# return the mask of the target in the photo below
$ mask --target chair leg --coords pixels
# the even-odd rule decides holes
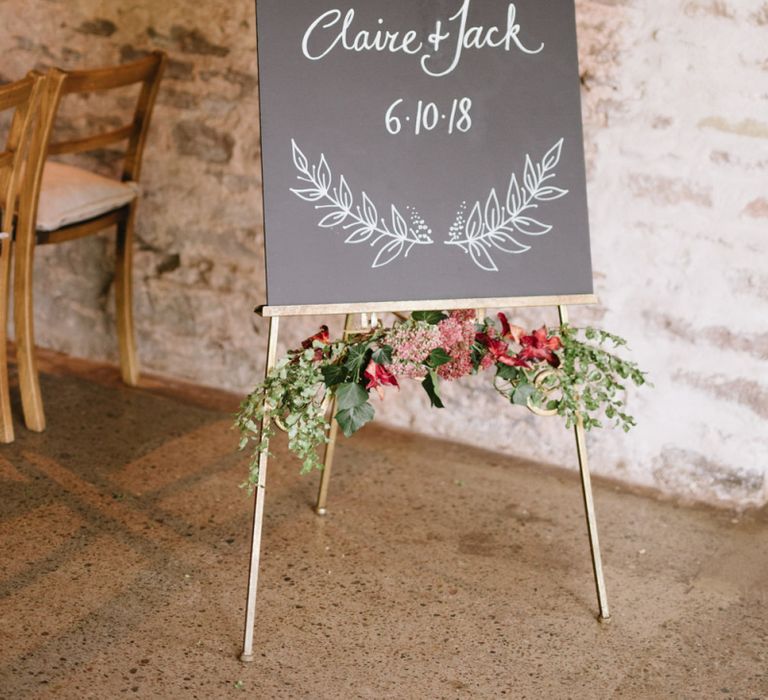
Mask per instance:
[[[133,319],[132,270],[133,254],[133,233],[136,205],[135,201],[130,207],[129,213],[118,225],[117,234],[115,289],[117,334],[119,343],[121,370],[123,381],[130,386],[134,386],[138,384],[140,374],[135,342]]]
[[[46,425],[35,352],[33,298],[33,268],[35,244],[34,231],[29,235],[21,226],[17,230],[17,240],[15,246],[14,303],[14,324],[16,337],[18,374],[25,423],[28,429],[38,432],[44,432]]]
[[[11,241],[8,239],[0,241],[0,373],[0,442],[5,443],[13,442],[14,438],[13,418],[11,411],[7,361],[7,340],[8,306],[11,254]]]

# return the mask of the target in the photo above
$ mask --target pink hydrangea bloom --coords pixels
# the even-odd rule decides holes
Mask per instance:
[[[388,338],[388,342],[393,349],[393,361],[391,365],[391,371],[397,376],[416,379],[423,378],[426,374],[426,370],[422,364],[433,350],[440,346],[440,333],[436,326],[419,325],[414,327],[408,327],[402,326],[395,328]]]
[[[443,365],[438,368],[438,375],[443,379],[454,380],[472,373],[473,367],[471,353],[475,337],[475,310],[459,310],[452,312],[448,318],[440,322],[437,327],[439,332],[439,345],[451,356],[452,361]]]

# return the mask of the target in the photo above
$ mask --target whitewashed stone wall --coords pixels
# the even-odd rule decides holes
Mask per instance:
[[[640,426],[628,436],[607,431],[589,438],[595,472],[685,498],[742,506],[768,502],[768,96],[768,1],[752,0],[577,0],[596,283],[602,305],[571,312],[575,323],[599,323],[630,338],[636,359],[649,370],[656,389],[632,394],[631,407]],[[250,312],[264,296],[260,228],[257,99],[253,3],[249,0],[208,0],[202,4],[173,0],[0,0],[0,79],[17,78],[34,65],[91,66],[131,59],[158,46],[172,55],[147,151],[136,266],[137,323],[142,361],[147,370],[244,392],[260,375],[266,325]],[[39,344],[80,356],[115,359],[110,236],[39,251],[37,270],[37,321]],[[391,395],[378,414],[389,423],[567,466],[576,466],[571,438],[554,419],[537,419],[515,409],[504,410],[482,381],[469,381],[445,389],[452,411],[428,411],[418,388]],[[97,103],[66,108],[64,126],[70,130],[94,116]],[[286,322],[288,342],[295,342],[320,321]],[[555,320],[551,312],[529,311],[519,317],[530,324]],[[102,152],[93,164],[109,170],[114,155]]]

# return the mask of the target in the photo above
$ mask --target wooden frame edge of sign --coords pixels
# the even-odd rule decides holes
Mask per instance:
[[[408,312],[416,310],[444,310],[477,308],[490,309],[585,305],[593,305],[599,303],[596,294],[573,294],[571,295],[488,298],[406,301],[344,303],[308,305],[265,305],[257,307],[256,312],[263,317],[268,318],[321,315],[340,315],[362,313]]]

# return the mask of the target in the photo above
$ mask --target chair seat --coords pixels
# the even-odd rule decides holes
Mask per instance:
[[[129,203],[140,194],[140,186],[134,182],[120,182],[71,165],[50,161],[45,164],[42,178],[37,221],[37,231],[55,231],[65,226],[85,221],[121,207]]]

